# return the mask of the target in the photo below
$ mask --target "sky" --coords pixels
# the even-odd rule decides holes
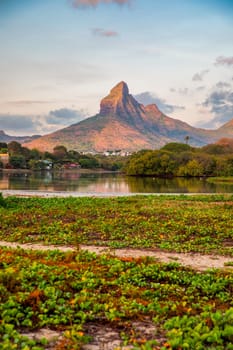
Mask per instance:
[[[217,128],[233,117],[233,0],[0,0],[0,129],[11,135],[19,135],[46,134],[78,122],[83,119],[98,113],[100,100],[120,81],[125,81],[128,85],[130,92],[140,102],[145,104],[156,103],[164,114],[186,122],[193,126],[207,128]]]

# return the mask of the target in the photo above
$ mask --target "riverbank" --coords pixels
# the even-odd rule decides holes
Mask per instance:
[[[0,168],[0,172],[12,174],[14,174],[21,173],[19,174],[28,173],[36,173],[34,174],[46,172],[55,173],[69,173],[88,174],[97,174],[121,174],[121,172],[119,171],[114,171],[103,169],[97,169],[99,168],[93,169],[86,169],[82,168],[74,169],[55,169],[41,170],[21,169],[12,169]]]
[[[146,196],[151,195],[158,195],[160,194],[146,193],[126,193],[110,192],[106,193],[90,192],[65,191],[45,191],[35,190],[37,191],[29,190],[1,190],[3,197],[15,196],[18,197],[30,197],[51,198],[58,198],[77,197],[75,198],[82,197],[96,197],[100,198],[117,197],[128,197],[142,195]]]

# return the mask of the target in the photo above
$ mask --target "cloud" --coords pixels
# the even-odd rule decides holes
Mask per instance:
[[[61,108],[61,109],[50,111],[48,115],[45,117],[45,121],[49,124],[58,125],[64,125],[62,126],[69,125],[75,123],[77,123],[87,117],[87,113],[82,110],[79,110],[81,111],[65,108]]]
[[[200,86],[195,89],[198,91],[202,91],[206,89],[206,87],[204,86]]]
[[[189,93],[189,89],[187,88],[181,88],[177,89],[173,88],[170,88],[170,92],[175,93],[177,93],[183,95],[187,95]]]
[[[209,70],[202,70],[201,72],[194,74],[193,79],[192,77],[192,81],[198,82],[203,81],[204,76],[209,73]]]
[[[205,107],[209,108],[211,112],[214,116],[215,117],[205,124],[203,124],[203,127],[211,127],[215,128],[218,127],[232,119],[233,119],[233,94],[232,90],[222,89],[217,88],[217,89],[211,92],[210,94],[202,104],[203,107]]]
[[[171,113],[175,111],[176,110],[183,110],[186,108],[183,106],[171,105],[166,103],[166,100],[162,99],[155,95],[149,92],[144,92],[134,96],[137,101],[145,105],[152,104],[156,104],[160,110],[164,113]]]
[[[0,129],[10,133],[16,134],[17,133],[27,135],[25,134],[39,133],[41,129],[42,125],[41,121],[39,117],[33,116],[17,115],[5,114],[0,114]]]
[[[0,114],[0,129],[10,134],[17,135],[22,135],[43,134],[56,131],[57,130],[78,122],[86,118],[88,114],[84,111],[80,110],[81,111],[65,108],[60,109],[51,111],[46,115],[34,116],[36,115],[26,115]]]
[[[110,38],[108,37],[115,37],[119,35],[116,31],[106,30],[105,30],[101,28],[93,28],[92,31],[93,35],[98,36]]]
[[[31,105],[42,104],[47,104],[51,103],[51,101],[47,101],[35,100],[18,100],[16,101],[8,101],[7,104],[19,106]]]
[[[115,3],[113,4],[123,5],[130,4],[131,2],[131,0],[70,0],[71,3],[74,8],[81,8],[96,7],[100,4],[110,4]]]
[[[231,84],[229,83],[220,81],[220,83],[219,81],[216,85],[216,87],[220,89],[223,88],[227,88],[231,87]]]
[[[189,89],[187,88],[181,88],[177,91],[182,95],[187,95],[189,91]]]
[[[233,56],[228,57],[222,56],[220,56],[216,58],[215,64],[216,66],[221,65],[229,66],[229,67],[233,66]]]

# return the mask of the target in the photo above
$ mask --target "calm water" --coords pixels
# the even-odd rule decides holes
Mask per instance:
[[[52,192],[53,191],[62,191],[86,193],[101,193],[105,194],[112,193],[182,193],[233,193],[233,184],[209,184],[203,179],[188,179],[178,178],[170,179],[148,178],[141,178],[127,177],[117,174],[99,174],[95,173],[91,174],[81,174],[76,171],[71,172],[62,172],[54,173],[50,172],[36,173],[31,174],[27,173],[0,173],[0,191],[4,189],[13,190],[36,190]]]

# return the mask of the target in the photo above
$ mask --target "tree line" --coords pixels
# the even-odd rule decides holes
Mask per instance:
[[[142,150],[132,155],[126,165],[125,170],[126,174],[137,176],[158,176],[165,177],[182,176],[186,177],[219,176],[233,176],[233,140],[223,140],[221,144],[212,144],[199,148],[191,147],[190,145],[181,143],[170,143],[166,145],[159,150]]]
[[[55,146],[52,152],[42,152],[36,149],[29,149],[14,141],[7,144],[0,141],[0,154],[5,153],[9,154],[9,162],[5,167],[17,169],[45,170],[48,166],[48,162],[51,162],[53,169],[60,169],[71,163],[77,164],[78,167],[92,169],[103,169],[113,171],[120,170],[128,175],[137,176],[154,176],[165,177],[182,176],[186,177],[219,176],[233,176],[233,140],[224,139],[219,143],[207,145],[201,148],[196,147],[192,147],[187,143],[168,143],[159,150],[143,150],[133,153],[131,156],[123,157],[119,155],[87,154],[80,153],[74,150],[68,150],[63,145]],[[3,165],[0,157],[0,169]]]
[[[20,143],[13,141],[9,143],[0,142],[0,154],[9,154],[9,159],[8,164],[5,165],[6,168],[19,169],[44,170],[48,169],[48,163],[51,164],[53,169],[60,169],[71,164],[79,166],[77,167],[92,169],[102,169],[112,171],[116,171],[123,167],[126,161],[125,157],[117,156],[107,156],[100,154],[93,155],[91,154],[83,154],[73,150],[67,150],[65,146],[61,145],[54,147],[53,152],[42,152],[36,149],[28,149],[27,147],[23,147]],[[0,157],[0,168],[3,168],[3,164]]]

